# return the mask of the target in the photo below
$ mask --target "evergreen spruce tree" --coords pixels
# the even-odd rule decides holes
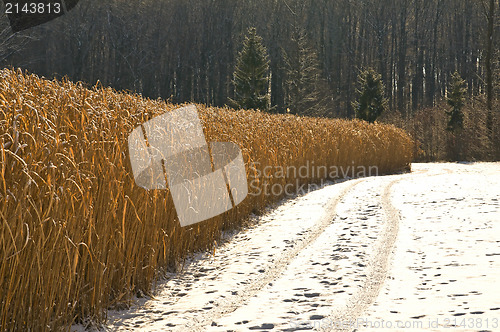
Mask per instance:
[[[329,115],[328,99],[326,93],[328,90],[326,81],[322,77],[322,75],[317,54],[313,48],[309,46],[305,31],[301,28],[296,28],[292,35],[290,47],[283,51],[285,63],[286,78],[285,85],[285,103],[290,112],[294,114],[313,116],[322,116]]]
[[[356,112],[356,118],[364,120],[373,123],[383,112],[387,106],[387,101],[384,95],[384,86],[380,75],[372,69],[370,68],[359,73],[358,80],[359,88],[357,91],[359,97],[358,101],[354,102],[353,106]]]
[[[236,108],[249,109],[257,109],[267,111],[271,110],[270,104],[269,81],[269,62],[266,48],[262,43],[262,38],[256,34],[256,28],[250,28],[244,41],[242,50],[239,53],[233,79],[234,88],[234,99],[229,99],[232,106]]]
[[[447,130],[451,132],[455,132],[458,130],[463,129],[463,117],[462,108],[464,104],[465,95],[466,91],[465,81],[461,77],[457,71],[452,76],[451,84],[447,92],[447,102],[451,109],[451,110],[445,112],[449,117],[447,125]]]

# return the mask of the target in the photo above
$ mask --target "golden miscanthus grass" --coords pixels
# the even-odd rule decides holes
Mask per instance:
[[[180,106],[98,86],[88,89],[80,83],[44,79],[15,70],[0,70],[0,326],[2,331],[21,330],[51,330],[66,329],[74,322],[84,318],[99,320],[105,318],[105,311],[110,305],[127,301],[140,290],[147,293],[161,269],[177,264],[191,251],[210,248],[224,229],[240,226],[248,215],[283,197],[271,195],[249,195],[239,206],[224,214],[190,227],[181,228],[168,190],[145,190],[135,185],[129,160],[127,138],[134,128],[154,117]],[[197,105],[207,140],[235,142],[241,147],[246,165],[253,163],[262,169],[266,166],[299,167],[309,162],[319,165],[345,167],[350,165],[377,166],[382,174],[408,168],[412,159],[412,142],[407,134],[394,126],[368,123],[360,121],[308,118]],[[274,184],[318,182],[317,178],[270,178],[261,181],[258,185]],[[247,173],[250,178],[255,170],[247,166]]]

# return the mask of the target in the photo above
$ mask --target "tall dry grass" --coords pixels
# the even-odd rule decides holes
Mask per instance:
[[[106,307],[125,301],[138,292],[148,292],[160,269],[177,264],[190,251],[209,248],[223,229],[237,226],[252,212],[257,211],[280,197],[250,194],[241,205],[222,215],[190,227],[180,228],[169,191],[146,191],[135,185],[128,158],[127,137],[136,126],[178,106],[100,87],[88,89],[79,84],[47,80],[15,70],[1,70],[0,78],[0,330],[56,330],[66,328],[81,318],[104,319]],[[404,132],[392,126],[353,121],[318,119],[198,106],[208,141],[232,141],[242,147],[245,163],[258,162],[260,168],[269,165],[298,167],[312,161],[317,165],[376,165],[382,173],[407,168],[412,158],[412,143]],[[270,178],[270,184],[295,180]],[[318,179],[308,178],[300,181],[312,182]]]

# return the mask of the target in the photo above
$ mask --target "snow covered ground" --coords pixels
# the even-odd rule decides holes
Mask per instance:
[[[401,321],[408,327],[441,331],[445,329],[489,330],[500,331],[500,287],[498,283],[500,275],[500,164],[479,163],[470,165],[458,164],[446,164],[416,165],[415,169],[447,172],[438,176],[413,177],[395,185],[390,199],[401,215],[398,236],[387,279],[377,299],[364,316],[369,320]]]
[[[251,228],[233,235],[214,254],[200,254],[192,258],[182,273],[170,276],[159,287],[155,298],[139,299],[129,310],[109,311],[107,331],[227,331],[264,330],[286,331],[305,330],[365,330],[382,328],[388,330],[500,330],[500,288],[496,280],[500,277],[500,163],[444,164],[413,164],[412,173],[352,180],[334,184],[287,201],[260,218],[257,224]]]

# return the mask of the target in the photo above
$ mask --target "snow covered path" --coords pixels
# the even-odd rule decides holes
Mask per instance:
[[[473,331],[500,331],[500,286],[498,282],[500,275],[500,164],[479,163],[470,165],[456,164],[443,164],[417,165],[416,169],[440,170],[447,171],[443,175],[420,178],[414,177],[395,185],[390,200],[401,213],[400,229],[392,260],[392,266],[385,284],[374,304],[363,316],[369,321],[401,321],[408,327],[417,330],[427,329],[436,331],[462,329]]]
[[[193,258],[180,275],[174,275],[160,286],[154,299],[140,300],[130,310],[109,312],[108,331],[224,331],[267,330],[284,331],[307,330],[345,330],[379,328],[398,330],[445,329],[500,330],[500,288],[496,283],[500,273],[500,163],[479,163],[475,164],[413,164],[413,173],[360,179],[331,185],[286,202],[261,218],[256,226],[237,234],[217,249],[214,256],[203,254]]]

